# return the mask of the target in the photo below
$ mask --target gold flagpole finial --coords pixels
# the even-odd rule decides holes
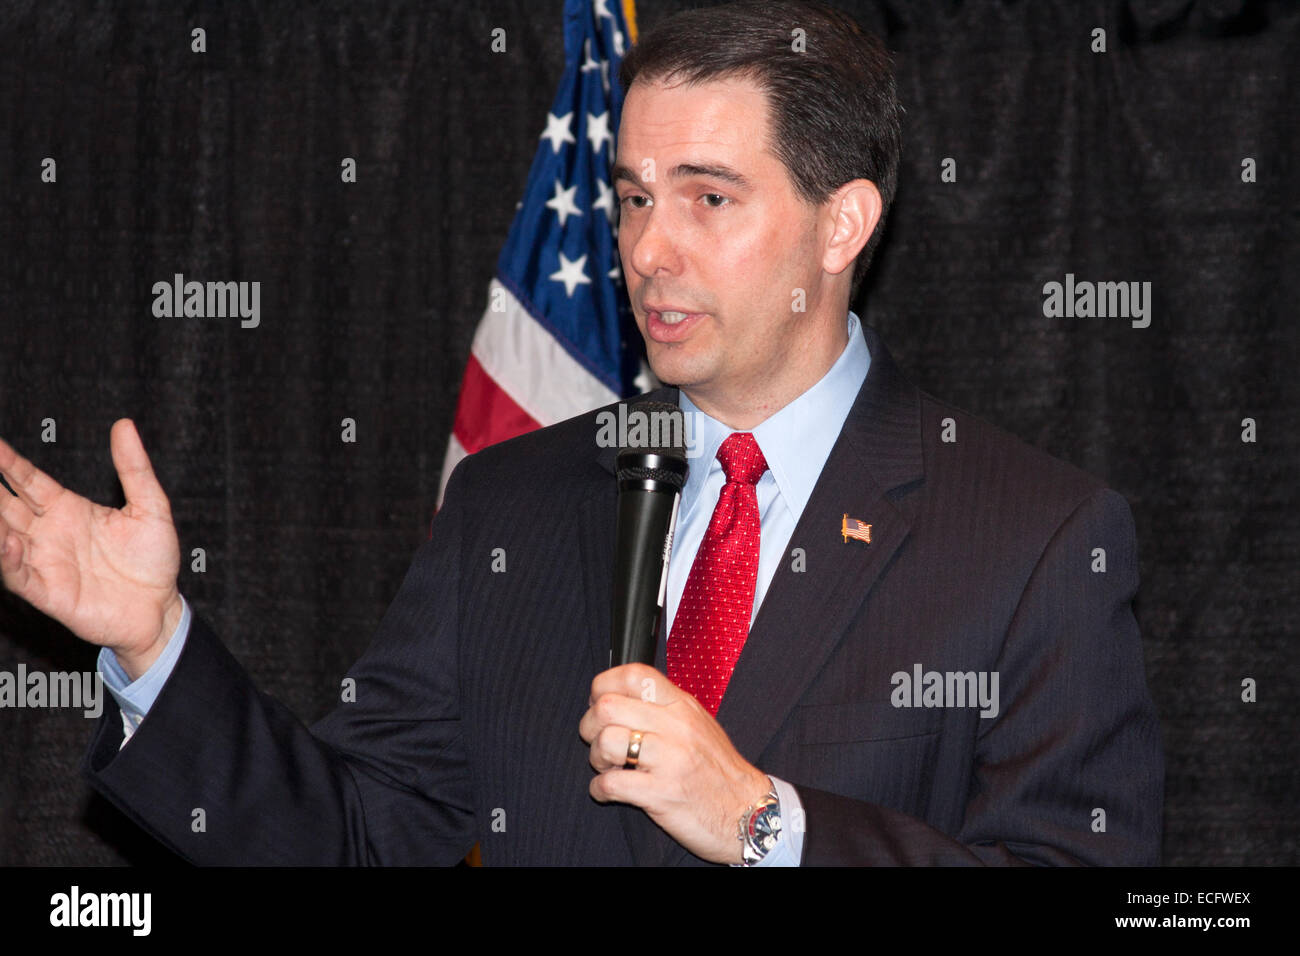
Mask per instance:
[[[629,38],[631,43],[635,44],[638,32],[636,20],[635,0],[623,0],[623,10],[629,33]]]

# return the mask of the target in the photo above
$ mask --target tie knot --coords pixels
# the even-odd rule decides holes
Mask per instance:
[[[755,485],[768,468],[767,463],[752,434],[748,432],[735,432],[726,438],[718,450],[717,457],[721,464],[728,483],[737,482],[751,485]]]

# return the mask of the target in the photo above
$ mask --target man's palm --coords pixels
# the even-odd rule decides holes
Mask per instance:
[[[179,547],[167,497],[157,481],[133,422],[124,418],[115,423],[111,434],[112,455],[127,501],[121,510],[99,505],[63,487],[0,440],[0,471],[19,497],[0,489],[0,569],[6,587],[87,641],[133,655],[144,653],[159,638],[168,609],[178,606]]]

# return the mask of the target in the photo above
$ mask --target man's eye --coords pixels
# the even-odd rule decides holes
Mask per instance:
[[[636,194],[632,194],[623,197],[620,201],[620,205],[626,204],[635,199],[645,199],[646,197]],[[644,207],[634,204],[631,208],[639,209]]]
[[[704,194],[705,200],[714,199],[721,200],[717,203],[708,202],[707,204],[714,208],[723,208],[725,204],[730,202],[730,199],[719,194]]]

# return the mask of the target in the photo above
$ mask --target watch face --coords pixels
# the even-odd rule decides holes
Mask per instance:
[[[775,793],[770,793],[765,802],[751,811],[742,829],[744,846],[742,854],[747,865],[752,865],[760,861],[776,844],[781,828],[780,807]]]
[[[766,806],[761,808],[751,817],[748,832],[749,839],[757,846],[769,851],[775,843],[781,828],[781,822],[778,809],[772,806]]]

